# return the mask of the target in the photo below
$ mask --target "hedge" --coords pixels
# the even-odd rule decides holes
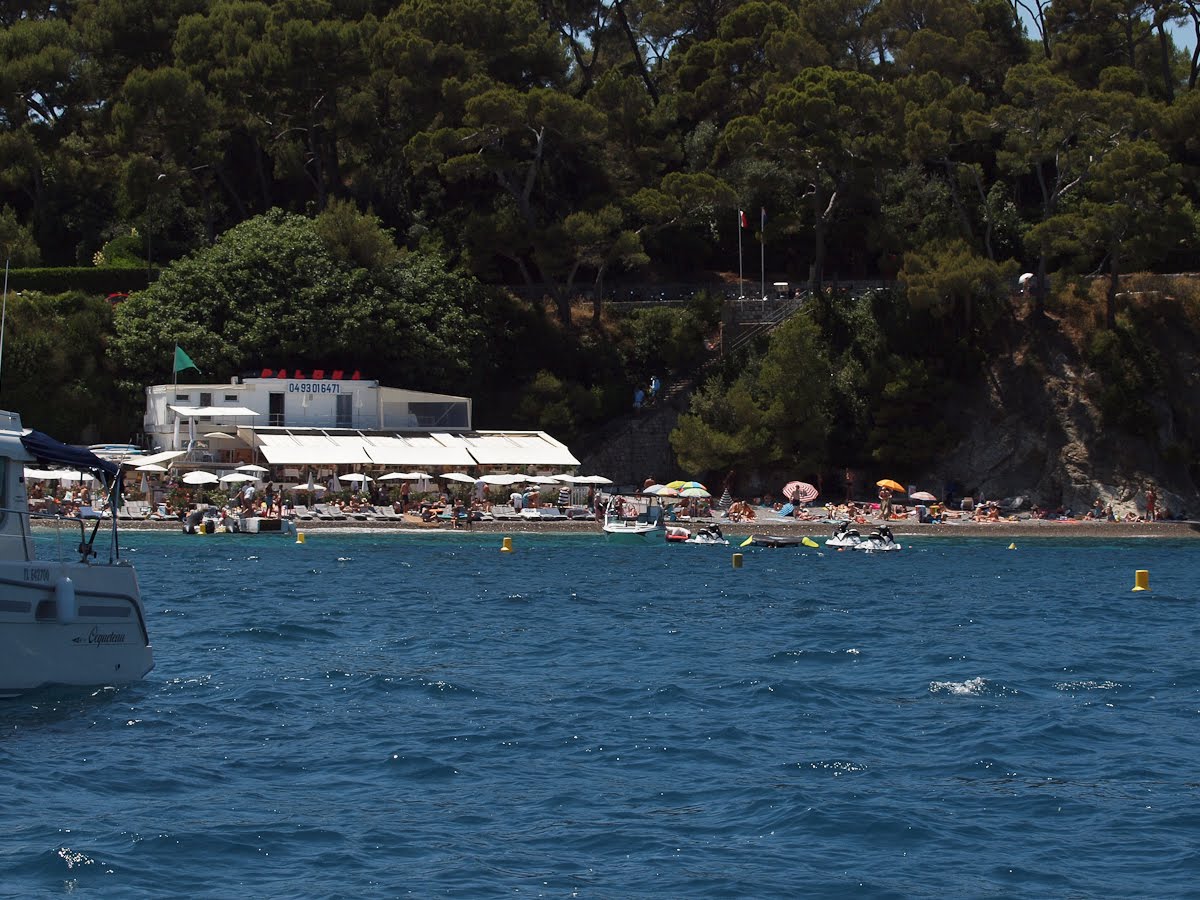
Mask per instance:
[[[128,293],[146,288],[149,282],[147,270],[143,267],[133,268],[105,267],[58,267],[54,268],[26,268],[10,270],[8,277],[8,290],[13,291],[39,291],[49,294],[60,294],[75,290],[91,294],[107,295],[115,293]]]

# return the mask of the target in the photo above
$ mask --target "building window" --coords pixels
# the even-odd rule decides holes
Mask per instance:
[[[343,428],[349,428],[353,426],[353,394],[340,394],[336,396],[336,427]]]
[[[285,393],[269,393],[269,419],[268,424],[271,426],[285,426]]]
[[[408,407],[410,414],[414,416],[419,426],[425,428],[469,428],[467,404],[461,401],[452,402],[409,402]]]
[[[236,403],[238,400],[238,395],[234,394],[235,395],[226,394],[224,397],[224,403]]]
[[[190,394],[176,394],[174,398],[176,403],[190,403]]]
[[[212,407],[212,394],[203,392],[199,396],[199,407]],[[205,422],[211,421],[211,416],[202,416],[198,417],[198,421]]]

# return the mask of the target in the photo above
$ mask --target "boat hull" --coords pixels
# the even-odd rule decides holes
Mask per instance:
[[[11,696],[50,685],[89,686],[118,685],[140,680],[153,668],[154,660],[146,628],[135,570],[130,566],[31,561],[26,563],[0,562],[0,695]]]
[[[607,523],[602,527],[608,541],[636,543],[665,541],[666,529],[657,525],[642,523],[625,524],[613,523]]]

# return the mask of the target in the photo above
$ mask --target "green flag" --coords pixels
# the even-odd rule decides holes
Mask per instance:
[[[175,346],[174,367],[174,372],[176,373],[193,367],[199,373],[200,371],[191,358],[177,345]]]

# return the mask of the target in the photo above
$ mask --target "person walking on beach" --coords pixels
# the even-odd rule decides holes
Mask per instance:
[[[1146,499],[1146,521],[1156,521],[1157,499],[1156,491],[1153,484],[1148,484],[1145,491]]]
[[[891,510],[891,505],[892,491],[885,486],[880,488],[878,495],[880,503],[880,516],[884,521],[889,518]]]

